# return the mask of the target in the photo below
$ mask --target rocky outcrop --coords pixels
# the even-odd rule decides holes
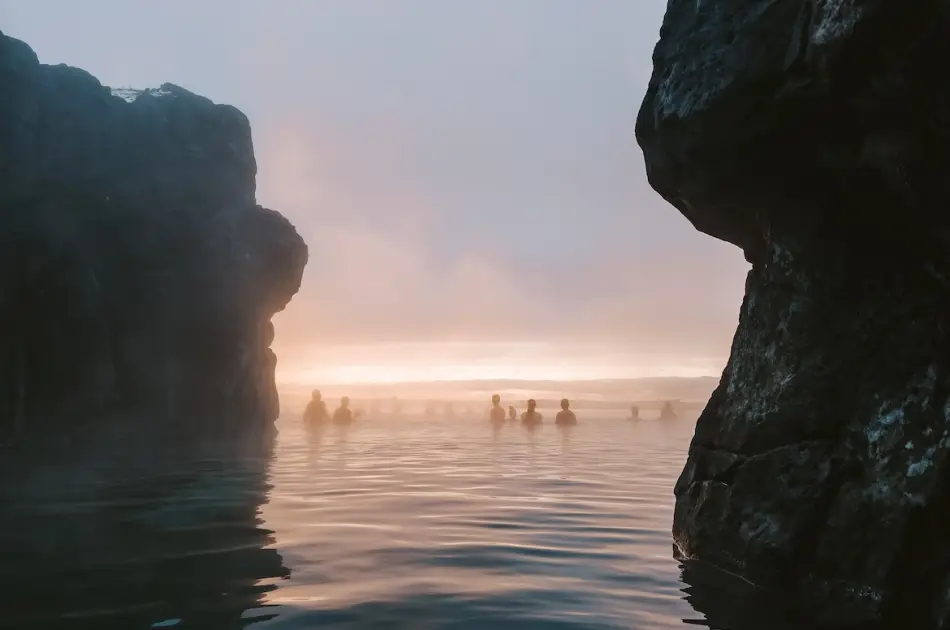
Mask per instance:
[[[854,622],[900,619],[903,628],[950,628],[950,545],[943,530],[950,521],[950,216],[944,209],[950,196],[950,86],[934,73],[950,58],[950,5],[936,0],[670,0],[654,56],[654,73],[636,123],[651,185],[703,232],[740,246],[752,265],[729,362],[698,423],[685,468],[675,488],[674,541],[682,557],[709,562],[763,586],[793,592],[813,606],[816,617]]]
[[[255,163],[249,123],[242,113],[169,84],[150,91],[114,93],[85,71],[65,66],[43,66],[28,45],[0,34],[0,330],[0,440],[100,421],[105,417],[148,417],[155,421],[207,424],[221,421],[269,426],[278,414],[270,318],[285,306],[298,289],[307,257],[307,248],[287,219],[255,204]]]

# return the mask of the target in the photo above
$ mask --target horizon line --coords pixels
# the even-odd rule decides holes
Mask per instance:
[[[721,374],[684,376],[678,375],[664,376],[660,375],[656,376],[626,377],[554,379],[549,378],[543,379],[484,378],[437,379],[423,380],[385,381],[376,382],[368,381],[353,381],[323,382],[322,386],[384,386],[388,387],[404,385],[429,384],[490,383],[593,383],[626,382],[656,380],[690,380],[713,379],[721,378]],[[287,380],[277,379],[277,385],[292,385],[309,386],[308,382],[296,380]]]

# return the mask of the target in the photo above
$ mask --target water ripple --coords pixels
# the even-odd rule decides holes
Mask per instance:
[[[615,419],[591,419],[565,434],[551,425],[531,434],[512,424],[497,432],[483,422],[370,419],[348,428],[308,435],[295,421],[282,424],[270,480],[274,488],[262,514],[292,575],[265,598],[279,614],[265,625],[276,628],[326,627],[331,628],[683,628],[683,618],[697,616],[683,599],[680,569],[671,557],[672,486],[682,467],[691,430],[688,423],[667,426],[646,422],[634,425]]]
[[[174,436],[164,441],[131,434],[78,448],[77,463],[53,458],[47,467],[23,466],[30,474],[0,487],[0,628],[93,629],[168,627],[207,630],[259,627],[281,630],[330,629],[669,629],[695,624],[732,630],[781,626],[757,623],[759,613],[736,613],[723,603],[745,601],[726,590],[719,576],[703,587],[698,567],[680,568],[671,557],[672,486],[682,467],[692,429],[691,422],[630,424],[618,418],[585,418],[569,433],[548,425],[531,434],[512,424],[496,432],[483,421],[370,418],[347,429],[308,434],[297,421],[281,421],[277,441],[193,443]],[[718,615],[714,623],[691,607]],[[761,606],[765,620],[777,608]]]

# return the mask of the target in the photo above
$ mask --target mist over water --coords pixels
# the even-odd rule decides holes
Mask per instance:
[[[319,384],[315,382],[282,385],[286,411],[305,404],[314,388],[318,389],[329,406],[336,404],[342,396],[351,397],[356,408],[374,409],[386,414],[398,413],[421,414],[430,403],[454,404],[469,411],[474,418],[487,419],[488,406],[493,394],[499,394],[504,400],[503,406],[512,405],[522,410],[528,398],[549,402],[556,407],[561,398],[568,397],[573,408],[628,410],[633,403],[644,409],[657,409],[665,401],[675,401],[677,405],[699,411],[719,382],[718,377],[676,378],[655,377],[636,379],[600,379],[582,380],[498,379],[415,381],[388,383],[368,382]]]
[[[7,472],[0,491],[0,628],[8,628],[397,628],[674,628],[689,623],[739,630],[751,615],[721,609],[723,601],[743,602],[720,577],[706,583],[693,566],[689,588],[671,554],[672,487],[681,471],[699,407],[716,384],[729,350],[748,265],[739,250],[698,233],[649,188],[632,129],[666,2],[534,0],[316,2],[312,0],[164,2],[0,0],[3,31],[30,42],[43,63],[68,63],[87,69],[108,86],[146,88],[172,82],[247,113],[254,132],[257,202],[284,213],[308,244],[310,259],[299,293],[274,319],[283,415],[274,438],[252,444],[229,434],[227,417],[216,440],[118,430],[17,459],[0,459]],[[525,400],[573,399],[580,424],[568,434],[553,427],[555,409],[544,407],[545,426],[529,434],[517,422],[492,430],[484,415],[494,392],[523,412]],[[352,427],[307,434],[299,418],[313,387],[322,388],[331,409],[346,394],[365,413]],[[695,388],[625,382],[648,376],[706,377]],[[657,401],[678,400],[679,420],[660,424]],[[644,420],[634,425],[624,418],[631,403],[642,403]],[[428,402],[439,402],[439,415],[423,417]],[[388,413],[398,396],[403,415]]]
[[[775,607],[754,608],[747,587],[675,562],[671,547],[672,488],[684,460],[697,412],[664,423],[648,410],[640,422],[630,422],[624,409],[577,409],[579,425],[566,431],[553,426],[555,408],[541,408],[545,424],[531,432],[516,422],[493,428],[480,412],[488,403],[472,403],[470,415],[426,417],[418,413],[369,413],[352,424],[307,431],[298,417],[307,398],[293,392],[285,394],[278,434],[264,440],[224,439],[188,443],[175,436],[143,438],[119,431],[86,445],[83,452],[113,455],[48,466],[44,475],[34,469],[2,489],[6,517],[0,525],[4,561],[0,567],[1,628],[244,628],[445,628],[666,629],[693,625],[744,630],[775,618]]]

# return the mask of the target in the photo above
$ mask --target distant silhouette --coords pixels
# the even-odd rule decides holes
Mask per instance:
[[[629,419],[633,421],[640,421],[640,411],[638,406],[634,405],[630,407],[631,414]]]
[[[355,418],[359,416],[359,412],[354,413],[349,407],[350,401],[349,397],[343,397],[339,408],[333,413],[333,422],[336,424],[351,424]]]
[[[533,427],[542,423],[543,415],[536,411],[536,401],[530,398],[527,402],[527,409],[521,416],[522,426]]]
[[[559,426],[572,426],[577,424],[577,420],[575,415],[569,408],[570,404],[568,399],[564,398],[560,403],[562,411],[559,412],[556,417],[555,424]]]
[[[660,420],[672,420],[677,418],[677,415],[674,410],[670,401],[666,401],[663,406],[661,410],[660,416]]]
[[[500,404],[500,396],[496,394],[492,396],[492,406],[490,412],[490,421],[495,424],[500,424],[505,422],[505,411]]]
[[[508,408],[508,420],[511,422],[515,422],[517,419],[517,411],[514,406],[509,405]]]
[[[312,397],[305,410],[303,415],[303,419],[306,426],[310,428],[323,424],[329,420],[329,415],[325,403],[322,399],[322,395],[319,389],[312,390]]]

